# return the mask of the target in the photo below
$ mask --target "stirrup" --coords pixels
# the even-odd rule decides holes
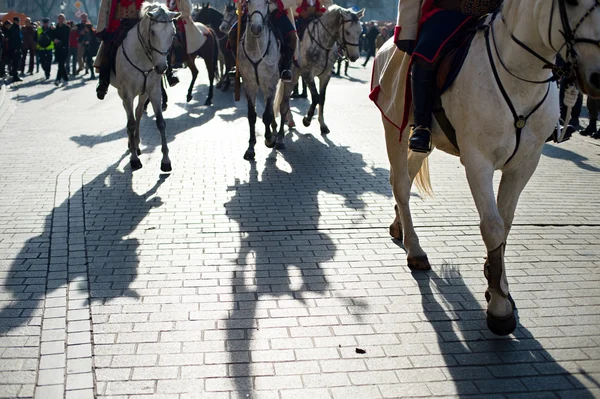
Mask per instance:
[[[426,127],[420,126],[416,126],[413,130],[411,137],[409,139],[409,149],[414,152],[424,153],[428,153],[432,151],[432,146],[431,129]],[[415,137],[415,134],[420,131],[424,131],[427,132],[427,143],[424,143],[425,137]]]

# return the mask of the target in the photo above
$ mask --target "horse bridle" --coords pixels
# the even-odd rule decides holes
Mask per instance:
[[[172,47],[172,43],[167,51],[162,51],[156,48],[152,43],[150,39],[150,35],[148,35],[148,45],[146,46],[141,34],[140,27],[140,23],[138,23],[136,28],[137,32],[137,37],[140,44],[146,56],[151,63],[154,64],[153,57],[153,53],[156,52],[164,56],[168,56]],[[126,59],[134,68],[141,73],[144,77],[143,93],[147,92],[146,91],[147,83],[147,78],[154,69],[154,65],[150,70],[143,70],[136,65],[132,61],[127,54],[124,46],[120,46]],[[152,25],[154,23],[173,23],[174,20],[163,21],[157,20],[148,16],[150,22],[148,31],[151,31]]]

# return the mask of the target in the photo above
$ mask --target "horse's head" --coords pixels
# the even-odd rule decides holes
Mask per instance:
[[[248,21],[248,28],[253,36],[257,37],[261,36],[264,30],[267,20],[269,12],[269,0],[247,0],[249,20]]]
[[[173,41],[176,31],[173,22],[182,15],[178,12],[171,12],[163,5],[148,2],[144,2],[140,11],[140,30],[147,40],[142,41],[146,54],[151,60],[157,73],[162,74],[167,70],[168,64],[167,60]]]
[[[234,3],[227,3],[225,7],[223,14],[223,20],[219,28],[219,30],[225,33],[229,32],[233,25],[237,20],[236,7]]]
[[[600,0],[556,0],[560,20],[563,39],[566,43],[567,59],[574,63],[579,88],[584,93],[592,97],[600,97]]]
[[[339,8],[339,12],[341,15],[341,23],[339,29],[339,38],[342,45],[346,51],[348,57],[352,62],[356,61],[360,57],[359,44],[360,38],[362,31],[362,27],[359,20],[364,16],[365,9],[355,12],[349,9]],[[332,8],[329,9],[333,12]]]

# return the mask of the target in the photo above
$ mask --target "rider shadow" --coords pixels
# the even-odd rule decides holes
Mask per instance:
[[[285,317],[285,309],[278,315],[275,310],[265,308],[271,301],[294,300],[300,302],[291,311],[300,309],[306,321],[315,297],[337,297],[331,290],[324,264],[333,260],[337,252],[336,244],[326,231],[319,230],[319,220],[328,213],[328,205],[321,193],[333,194],[342,198],[349,212],[366,210],[366,205],[361,196],[372,193],[389,195],[386,180],[381,169],[370,173],[364,170],[366,165],[361,154],[352,153],[344,147],[325,144],[310,135],[300,135],[298,141],[281,153],[273,151],[259,176],[256,162],[251,161],[248,182],[237,181],[228,189],[236,194],[225,204],[227,217],[239,225],[240,243],[233,280],[235,285],[233,295],[234,307],[225,323],[229,356],[229,376],[234,377],[233,382],[239,398],[253,398],[253,377],[265,367],[254,368],[254,362],[268,361],[272,357],[277,358],[276,350],[253,352],[255,350],[268,348],[268,333],[262,333],[278,323],[277,317]],[[341,306],[356,306],[366,309],[367,305],[363,300],[338,297]]]
[[[600,168],[589,164],[590,163],[585,162],[590,160],[588,158],[559,146],[549,145],[544,145],[542,154],[546,156],[551,158],[570,161],[580,168],[587,171],[594,172],[600,172]]]
[[[579,398],[594,398],[593,394],[554,359],[525,327],[519,326],[514,334],[514,338],[498,337],[488,332],[485,321],[486,314],[467,286],[457,267],[444,263],[441,267],[439,274],[432,270],[427,272],[412,272],[419,289],[424,314],[437,336],[437,344],[428,344],[428,351],[433,355],[440,354],[445,362],[445,368],[430,375],[426,372],[422,373],[428,385],[435,385],[437,380],[442,386],[448,379],[454,383],[453,389],[445,388],[446,394],[458,397],[480,397],[484,395],[502,395],[509,398],[553,397],[559,392]],[[398,373],[402,381],[402,369]]]
[[[74,281],[79,281],[77,290],[88,291],[87,281],[91,282],[89,289],[92,302],[103,303],[119,297],[138,298],[137,293],[129,287],[137,276],[139,243],[137,239],[128,237],[151,210],[162,205],[160,198],[149,199],[165,181],[164,175],[146,193],[138,194],[133,190],[131,172],[119,170],[119,164],[124,160],[124,156],[54,209],[46,218],[42,234],[27,241],[11,265],[4,284],[0,291],[11,294],[12,300],[8,306],[0,310],[0,336],[20,334],[21,328],[37,321],[31,317],[39,316],[39,307],[44,298]],[[65,224],[83,224],[83,232],[78,234],[68,233],[66,225],[63,232],[55,230]],[[82,208],[83,218],[73,211]],[[80,255],[86,251],[86,258]],[[73,264],[67,264],[72,258]],[[49,253],[50,244],[53,248]],[[83,209],[81,203],[83,197]]]

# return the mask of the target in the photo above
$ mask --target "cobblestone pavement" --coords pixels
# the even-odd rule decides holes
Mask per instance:
[[[367,100],[369,71],[359,67],[350,69],[351,78],[334,79],[328,93],[327,121],[332,133],[324,138],[315,125],[286,134],[286,151],[269,151],[258,138],[256,163],[241,159],[249,138],[244,105],[236,109],[232,94],[217,92],[214,107],[203,106],[207,90],[203,73],[191,103],[184,103],[188,72],[181,72],[182,84],[169,91],[171,101],[166,115],[173,174],[161,175],[159,136],[151,116],[142,122],[143,169],[132,174],[126,153],[125,116],[114,88],[103,103],[94,99],[94,83],[77,79],[64,88],[41,82],[38,74],[7,90],[0,112],[0,397],[73,398],[343,398],[458,397],[495,398],[600,398],[600,147],[598,141],[577,137],[562,146],[547,145],[537,172],[522,197],[507,250],[508,275],[519,312],[519,327],[509,339],[492,336],[485,326],[483,260],[485,251],[478,229],[478,219],[459,160],[438,152],[431,156],[435,198],[423,199],[414,193],[413,206],[417,230],[433,264],[433,271],[413,274],[407,269],[404,250],[387,235],[394,209],[379,112]],[[293,101],[296,113],[307,108],[306,100]]]

